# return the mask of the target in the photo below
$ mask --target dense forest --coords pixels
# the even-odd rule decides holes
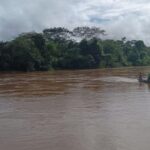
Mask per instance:
[[[1,41],[0,44],[0,70],[3,71],[17,70],[20,71],[35,71],[55,69],[78,69],[101,68],[110,67],[133,66],[143,66],[150,65],[150,48],[145,45],[143,41],[139,40],[135,40],[129,41],[124,38],[120,40],[102,40],[105,35],[105,31],[99,28],[95,27],[78,27],[72,30],[60,27],[55,28],[51,28],[43,30],[43,33],[37,33],[33,32],[29,33],[25,33],[20,35],[12,41],[5,42]]]

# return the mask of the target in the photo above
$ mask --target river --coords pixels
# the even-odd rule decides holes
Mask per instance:
[[[137,81],[137,75],[142,71],[145,75],[150,71],[150,67],[139,67],[135,68],[103,69],[88,70],[66,71],[37,72],[27,73],[6,72],[0,73],[0,150],[150,150],[150,87],[146,84],[139,84]]]

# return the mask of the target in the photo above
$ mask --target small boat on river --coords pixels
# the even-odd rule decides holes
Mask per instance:
[[[150,84],[150,76],[149,74],[147,78],[143,78],[142,73],[140,73],[138,79],[139,82],[141,83],[145,83]]]
[[[141,83],[146,83],[150,84],[150,80],[149,82],[147,79],[143,79],[138,81]]]

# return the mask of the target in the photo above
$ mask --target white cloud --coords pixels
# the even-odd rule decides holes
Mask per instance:
[[[146,43],[150,45],[150,32],[149,28],[150,24],[150,1],[148,0],[91,0],[63,0],[59,1],[53,0],[25,0],[27,1],[21,0],[0,0],[0,40],[9,39],[17,35],[22,32],[33,31],[33,30],[38,31],[42,31],[42,29],[49,27],[57,26],[61,26],[72,27],[86,25],[94,25],[99,26],[103,28],[107,31],[109,37],[117,39],[125,36],[130,39],[143,39]]]

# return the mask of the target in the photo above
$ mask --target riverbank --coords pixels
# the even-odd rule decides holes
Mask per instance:
[[[59,31],[64,31],[64,29],[60,30],[62,28],[50,29],[46,30],[42,33],[29,33],[23,34],[19,36],[15,39],[11,41],[5,42],[0,42],[0,70],[7,71],[13,70],[18,71],[47,71],[52,69],[57,70],[61,70],[66,69],[70,70],[75,69],[85,69],[106,68],[110,68],[128,66],[145,66],[150,65],[150,48],[145,45],[143,41],[139,40],[135,40],[129,41],[124,39],[118,40],[109,39],[104,40],[97,38],[83,39],[78,42],[74,40],[70,39],[70,40],[63,38],[59,37]],[[54,32],[53,39],[49,31]],[[55,33],[58,37],[54,38]],[[91,30],[90,28],[86,28],[86,30]]]

